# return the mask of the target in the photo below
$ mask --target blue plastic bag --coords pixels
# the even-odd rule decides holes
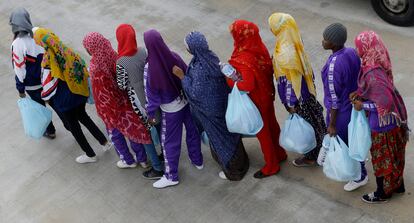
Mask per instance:
[[[88,79],[88,83],[89,95],[87,101],[88,104],[95,104],[94,98],[93,95],[92,87],[92,83],[89,77]]]
[[[358,161],[362,162],[366,160],[367,156],[372,144],[371,135],[371,130],[366,116],[365,111],[361,110],[362,111],[357,111],[353,108],[351,116],[351,120],[348,126],[349,153],[350,157]]]
[[[229,94],[228,103],[226,114],[226,122],[228,130],[233,133],[237,133],[245,135],[255,135],[262,129],[263,125],[263,121],[259,111],[248,95],[244,92],[240,92],[236,84],[235,84],[231,93]]]
[[[20,111],[24,128],[25,134],[30,137],[36,139],[40,139],[44,134],[48,126],[52,119],[52,111],[46,107],[36,102],[31,99],[26,97],[19,99],[17,103]]]
[[[204,130],[201,135],[201,140],[204,145],[209,146],[210,146],[210,144],[208,136],[206,132]]]
[[[156,146],[160,145],[159,135],[157,129],[155,127],[151,127],[150,132],[151,132],[151,136],[154,146]]]
[[[314,149],[317,145],[314,128],[305,120],[297,114],[290,114],[285,122],[280,135],[279,139],[279,143],[285,150],[301,154],[305,154],[309,152]]]
[[[359,162],[351,158],[348,153],[348,147],[339,136],[331,137],[329,149],[327,153],[323,167],[323,171],[326,176],[331,179],[340,182],[344,182],[361,179],[361,166]]]

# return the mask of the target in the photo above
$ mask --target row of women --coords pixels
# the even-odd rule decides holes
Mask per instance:
[[[116,29],[118,52],[114,51],[109,40],[99,33],[93,32],[86,35],[82,43],[91,57],[88,74],[87,66],[80,56],[67,46],[50,29],[38,28],[33,30],[28,12],[20,8],[11,13],[10,24],[15,37],[12,46],[14,69],[16,73],[16,85],[21,97],[27,95],[42,104],[48,103],[57,113],[85,153],[75,160],[80,163],[97,162],[96,156],[83,134],[79,123],[83,124],[103,146],[109,147],[110,143],[85,112],[85,105],[88,95],[88,76],[90,75],[92,90],[98,114],[104,122],[121,160],[116,164],[121,168],[133,168],[139,163],[145,168],[147,155],[153,167],[142,174],[149,179],[159,179],[152,185],[158,189],[179,184],[178,170],[183,128],[186,127],[186,140],[190,161],[198,169],[204,168],[199,134],[205,131],[208,135],[212,155],[221,167],[220,178],[231,180],[242,180],[249,167],[249,160],[240,135],[227,130],[225,116],[229,93],[236,82],[239,89],[246,92],[259,110],[264,123],[262,130],[257,134],[264,157],[265,165],[253,175],[259,179],[277,174],[280,170],[280,163],[287,159],[287,154],[279,144],[280,129],[275,116],[274,103],[276,92],[272,76],[276,77],[279,97],[289,113],[297,113],[313,126],[317,141],[316,149],[292,161],[296,167],[314,166],[325,134],[338,135],[347,143],[347,130],[352,108],[367,111],[373,142],[371,152],[377,185],[375,192],[364,195],[362,199],[369,203],[385,202],[395,193],[405,192],[403,178],[405,147],[408,140],[407,113],[402,98],[393,84],[393,76],[390,59],[386,48],[379,35],[372,31],[361,32],[355,39],[356,49],[345,47],[348,32],[342,24],[335,23],[324,29],[322,45],[324,49],[333,51],[322,70],[326,121],[323,117],[323,108],[316,99],[313,70],[305,51],[298,27],[292,16],[282,13],[273,13],[269,19],[270,29],[277,39],[272,58],[260,36],[258,26],[249,21],[237,20],[230,25],[229,30],[234,40],[234,50],[228,62],[240,73],[241,80],[235,81],[222,75],[217,55],[210,50],[205,36],[199,32],[191,32],[185,37],[186,49],[193,57],[188,66],[176,52],[170,50],[157,30],[149,30],[144,33],[145,48],[137,46],[135,31],[131,25],[123,24]],[[368,183],[368,178],[364,163],[360,163],[362,167],[361,179],[347,183],[344,189],[350,192]],[[163,153],[159,158],[152,142],[150,131],[154,126],[158,129]],[[50,138],[56,137],[52,122],[44,135]],[[136,157],[131,155],[125,138],[129,140]]]

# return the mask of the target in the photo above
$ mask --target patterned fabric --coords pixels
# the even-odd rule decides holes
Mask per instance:
[[[398,127],[397,127],[392,130],[388,132],[380,133],[372,132],[372,143],[371,152],[373,168],[375,172],[375,177],[384,177],[383,188],[386,195],[391,195],[394,191],[400,187],[403,182],[403,177],[405,162],[405,152],[406,142],[404,139],[404,130]]]
[[[72,93],[87,97],[89,96],[88,79],[87,81],[89,75],[85,61],[81,58],[79,54],[75,53],[72,49],[68,47],[60,41],[59,37],[54,34],[51,30],[43,28],[38,28],[34,34],[34,39],[37,44],[45,48],[45,52],[43,57],[42,66],[44,68],[50,68],[52,77],[57,78],[67,83],[68,87]]]
[[[206,132],[210,140],[213,149],[224,169],[227,169],[229,163],[233,158],[240,140],[240,135],[231,133],[227,129],[225,118],[228,96],[230,90],[226,83],[225,76],[220,72],[219,59],[210,49],[204,35],[199,32],[192,32],[186,36],[185,40],[189,50],[193,57],[189,65],[185,76],[182,82],[185,93],[190,104],[191,112],[201,126]]]
[[[273,55],[273,60],[274,72],[277,80],[281,76],[286,76],[288,80],[292,82],[294,91],[299,99],[301,96],[302,75],[303,76],[308,87],[310,93],[316,96],[316,92],[314,82],[314,75],[308,56],[305,52],[302,39],[300,35],[300,32],[294,19],[291,15],[283,13],[274,13],[269,18],[269,25],[273,34],[275,35],[277,39]]]
[[[316,142],[317,140],[317,146],[311,151],[304,156],[311,160],[316,160],[319,154],[319,151],[322,146],[322,142],[324,137],[327,133],[327,128],[323,116],[323,109],[322,105],[318,102],[314,96],[310,96],[309,99],[301,102],[296,109],[298,114],[309,123],[311,124],[315,132]]]
[[[116,64],[117,54],[112,48],[110,41],[97,32],[87,34],[83,41],[83,45],[92,56],[90,63],[91,78],[96,108],[99,115],[105,123],[108,129],[117,129],[130,140],[136,143],[147,144],[151,143],[149,132],[142,123],[139,118],[133,110],[126,93],[118,88],[116,81],[115,62]]]
[[[133,56],[138,51],[136,37],[135,31],[133,27],[131,25],[127,24],[120,24],[116,30],[116,36],[118,43],[118,57],[127,56]]]
[[[365,31],[356,36],[355,41],[355,45],[358,53],[361,58],[362,63],[361,64],[363,73],[366,73],[371,70],[375,68],[381,67],[386,71],[387,75],[391,82],[393,82],[392,66],[388,51],[380,36],[373,31]]]
[[[402,98],[393,83],[392,67],[388,52],[384,44],[379,35],[372,31],[366,31],[358,35],[355,40],[355,44],[362,61],[362,73],[359,78],[358,83],[358,95],[364,99],[368,99],[376,104],[379,116],[379,120],[380,126],[387,125],[395,120],[398,125],[403,124],[405,127],[407,120],[407,113],[405,105]]]
[[[134,89],[133,88],[128,86],[129,81],[127,72],[123,66],[119,64],[116,65],[117,81],[118,87],[123,90],[127,90],[128,97],[134,111],[139,117],[142,122],[149,131],[151,128],[151,126],[148,122],[148,121],[144,106],[139,99]]]
[[[258,27],[254,23],[244,20],[236,20],[230,27],[234,42],[234,49],[229,62],[235,69],[239,71],[245,69],[247,69],[254,73],[258,86],[257,86],[263,92],[274,99],[275,90],[273,82],[273,76],[267,75],[262,75],[273,72],[272,61],[268,51],[260,36]]]

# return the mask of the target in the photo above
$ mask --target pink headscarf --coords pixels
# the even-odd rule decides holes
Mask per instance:
[[[393,84],[393,80],[392,67],[388,51],[380,37],[380,36],[373,31],[366,31],[359,34],[355,39],[355,43],[359,56],[361,57],[362,65],[361,73],[358,80],[358,94],[361,98],[370,100],[376,104],[379,117],[379,122],[380,126],[388,125],[392,122],[407,127],[407,112],[402,98],[398,91]]]
[[[109,40],[99,33],[93,32],[86,35],[83,41],[83,44],[85,48],[92,56],[90,63],[90,72],[92,85],[92,89],[96,107],[98,114],[110,130],[114,128],[118,129],[122,134],[130,140],[136,143],[147,144],[151,143],[149,132],[133,109],[126,92],[118,88],[116,81],[116,73],[115,66],[117,58],[117,54],[113,49]]]

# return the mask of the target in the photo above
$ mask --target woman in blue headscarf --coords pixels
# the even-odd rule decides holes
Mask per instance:
[[[190,105],[191,111],[200,129],[206,131],[209,139],[213,158],[220,164],[222,170],[219,174],[220,178],[237,181],[242,179],[248,170],[249,166],[249,160],[241,139],[239,134],[230,133],[227,129],[225,117],[227,106],[228,96],[230,90],[223,75],[220,70],[219,59],[216,54],[210,50],[205,36],[199,32],[191,32],[186,36],[185,40],[188,52],[194,55],[185,73],[181,70],[176,68],[174,74],[178,76],[182,81],[182,85]]]

